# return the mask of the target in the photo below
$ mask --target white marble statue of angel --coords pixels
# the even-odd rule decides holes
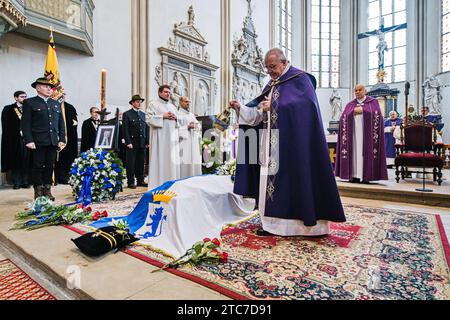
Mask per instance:
[[[332,121],[338,121],[342,112],[342,98],[339,93],[337,89],[334,89],[330,98],[330,103],[332,110]]]

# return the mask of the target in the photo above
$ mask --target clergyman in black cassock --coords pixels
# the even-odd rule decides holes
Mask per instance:
[[[13,181],[14,189],[25,188],[29,188],[29,179],[31,172],[31,167],[30,152],[25,146],[22,135],[21,128],[21,122],[23,111],[23,103],[27,96],[25,92],[21,91],[17,91],[14,95],[16,103],[4,107],[2,113],[1,119],[2,121],[1,162],[2,172],[5,173],[11,172],[11,176]]]
[[[96,107],[92,107],[90,110],[91,117],[83,122],[82,128],[82,132],[80,152],[81,153],[88,151],[90,149],[95,147],[95,144],[98,127],[100,123],[98,113],[96,113],[100,110]]]
[[[68,181],[70,169],[74,161],[78,156],[78,125],[77,112],[74,106],[69,103],[64,102],[64,107],[66,124],[67,140],[67,145],[63,150],[59,152],[58,158],[55,167],[55,183],[68,184]]]

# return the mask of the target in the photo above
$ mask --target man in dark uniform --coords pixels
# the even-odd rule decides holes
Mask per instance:
[[[38,78],[31,86],[37,90],[37,96],[24,101],[22,122],[21,127],[26,147],[32,151],[32,159],[33,163],[32,172],[33,183],[35,192],[35,199],[42,196],[48,197],[52,200],[55,199],[51,193],[52,177],[57,151],[65,146],[66,141],[65,134],[65,126],[60,106],[58,102],[50,98],[53,92],[54,85],[45,78]]]
[[[11,171],[14,188],[16,190],[22,188],[29,188],[29,178],[31,166],[30,157],[30,151],[25,146],[22,135],[21,128],[21,122],[23,111],[23,103],[27,96],[25,92],[21,91],[17,91],[14,95],[16,103],[8,106],[5,106],[2,112],[2,140],[1,145],[2,153],[1,165],[3,174]]]
[[[132,109],[124,113],[123,118],[123,133],[127,149],[126,154],[126,166],[128,183],[128,187],[132,189],[136,189],[135,180],[135,176],[137,179],[137,186],[143,187],[147,187],[144,181],[144,163],[145,151],[148,146],[149,129],[145,120],[145,112],[140,111],[141,105],[145,100],[138,95],[134,95],[129,103],[132,105]]]
[[[98,111],[99,113],[99,108],[95,107],[91,107],[90,112],[91,118],[84,121],[82,127],[82,136],[81,141],[80,154],[90,149],[95,147],[95,144],[98,127],[100,123],[99,118]]]
[[[78,156],[78,127],[77,112],[74,106],[70,104],[66,101],[66,94],[63,94],[64,100],[64,107],[66,124],[67,140],[67,145],[63,150],[59,152],[58,158],[55,167],[55,184],[68,184],[68,180],[69,176],[70,168],[74,161]]]

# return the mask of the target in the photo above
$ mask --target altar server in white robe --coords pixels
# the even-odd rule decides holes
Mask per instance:
[[[149,104],[146,114],[146,120],[150,127],[149,183],[149,191],[167,182],[180,179],[180,157],[179,134],[178,109],[170,102],[171,90],[168,85],[164,85],[159,88],[158,93],[159,97]]]
[[[181,178],[184,178],[201,175],[202,173],[202,159],[200,146],[201,132],[201,125],[193,113],[189,111],[190,103],[189,97],[180,97],[180,107],[178,112],[179,116],[180,130],[180,146],[181,168],[180,166],[181,174]]]

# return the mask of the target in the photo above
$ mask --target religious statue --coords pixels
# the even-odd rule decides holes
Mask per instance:
[[[172,103],[177,107],[178,107],[180,98],[185,95],[185,89],[183,84],[181,80],[180,79],[179,72],[175,72],[173,78],[172,83],[171,81],[170,85],[172,92],[172,97],[171,95]]]
[[[425,88],[425,105],[429,107],[430,113],[432,115],[442,115],[441,104],[443,98],[441,92],[441,85],[438,79],[434,75],[427,78],[422,86]]]
[[[168,49],[173,50],[177,49],[176,48],[176,45],[172,37],[170,37],[168,41]]]
[[[251,0],[246,0],[248,3],[248,16],[250,16],[251,18],[253,11],[251,4]]]
[[[156,66],[155,69],[155,79],[158,85],[161,85],[162,83],[163,76],[162,74],[162,70],[161,66]]]
[[[194,113],[199,116],[203,116],[207,115],[208,99],[208,95],[207,90],[202,82],[198,82],[198,87],[195,92],[194,103]]]
[[[194,6],[190,6],[188,13],[189,18],[188,21],[188,25],[194,25],[195,21],[195,13],[193,7]]]
[[[206,51],[205,50],[204,61],[209,63],[210,61],[210,56],[208,52]]]
[[[338,90],[337,89],[333,89],[333,92],[330,98],[330,103],[332,110],[332,121],[338,121],[342,112],[342,98],[338,92]]]

